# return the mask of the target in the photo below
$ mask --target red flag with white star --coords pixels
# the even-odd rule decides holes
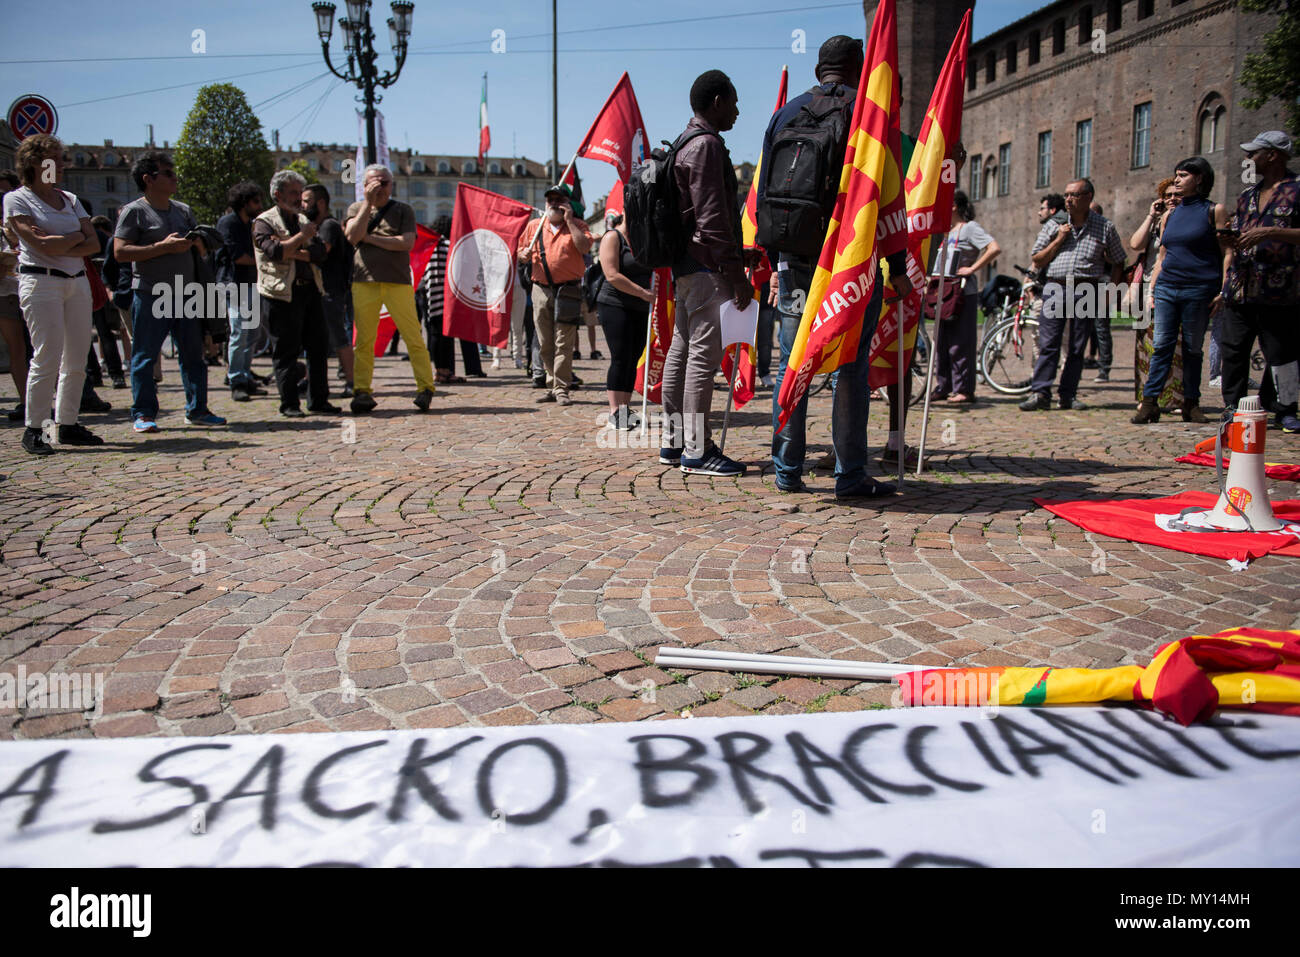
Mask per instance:
[[[532,214],[531,206],[462,182],[458,186],[449,245],[444,292],[444,335],[499,348],[509,347],[510,313],[514,282],[515,252],[521,235]]]

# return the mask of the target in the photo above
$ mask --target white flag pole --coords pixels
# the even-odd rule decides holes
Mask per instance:
[[[725,445],[729,422],[729,417],[733,401],[735,381],[738,370],[737,366],[738,360],[738,344],[734,343],[729,347],[732,358],[732,373],[728,378],[728,393],[726,406],[724,412],[724,420],[718,448],[720,452],[725,452]]]
[[[652,272],[651,289],[651,308],[649,313],[643,354],[644,358],[644,366],[642,388],[641,435],[645,437],[647,430],[648,400],[650,366],[650,359],[649,348],[655,319],[654,308],[658,301],[658,288],[660,277],[657,270]]]
[[[948,264],[948,254],[947,243],[950,232],[944,234],[939,254],[940,270],[937,299],[935,309],[935,332],[930,345],[930,351],[925,388],[925,400],[916,474],[920,475],[923,469],[932,391],[940,325],[944,320],[939,317],[942,311],[943,295]],[[920,326],[924,313],[925,294],[923,289],[920,314],[918,318],[918,338]]]

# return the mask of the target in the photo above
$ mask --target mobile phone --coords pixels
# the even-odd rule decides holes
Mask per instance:
[[[1158,201],[1155,205],[1155,211],[1158,213],[1163,213],[1165,209],[1165,205],[1163,201]]]

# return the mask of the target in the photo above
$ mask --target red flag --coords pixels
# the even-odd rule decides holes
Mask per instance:
[[[606,201],[605,212],[607,216],[614,213],[622,213],[624,210],[624,185],[622,180],[618,180],[611,189]]]
[[[509,346],[510,312],[514,281],[515,252],[521,235],[532,213],[531,207],[461,181],[458,185],[451,233],[444,292],[444,335],[500,348]]]
[[[417,222],[416,233],[416,239],[411,251],[410,256],[412,270],[413,284],[418,287],[421,282],[430,260],[441,238],[435,231]]]
[[[933,235],[947,233],[951,223],[952,198],[956,188],[955,148],[960,135],[972,14],[968,10],[953,42],[933,92],[904,181],[908,220],[908,273],[914,292],[901,302],[884,305],[870,348],[869,387],[873,389],[899,382],[897,337],[901,314],[904,340],[904,367],[911,362],[930,247]]]
[[[660,403],[663,368],[672,339],[674,324],[674,285],[670,269],[664,268],[654,270],[652,281],[653,300],[649,320],[650,343],[638,363],[634,391],[641,393],[650,401]]]
[[[900,87],[897,69],[897,32],[894,0],[880,0],[874,18],[853,114],[836,203],[779,394],[779,428],[783,428],[792,410],[800,403],[814,374],[833,371],[856,359],[867,306],[875,291],[878,258],[906,248],[907,226],[900,168]]]
[[[646,134],[643,120],[628,74],[624,72],[577,150],[576,156],[600,160],[611,164],[617,169],[620,181],[627,182],[632,166],[644,160]]]

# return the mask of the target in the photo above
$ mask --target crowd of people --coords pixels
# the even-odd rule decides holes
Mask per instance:
[[[372,381],[381,309],[386,309],[406,350],[418,413],[430,409],[438,384],[456,382],[453,339],[441,330],[450,221],[434,224],[440,239],[420,277],[410,271],[417,222],[412,207],[395,199],[392,171],[377,163],[362,170],[362,194],[339,222],[331,216],[329,190],[283,168],[267,184],[237,183],[214,230],[200,225],[182,201],[172,157],[155,149],[140,154],[130,171],[141,197],[121,208],[115,224],[91,214],[62,184],[63,146],[55,137],[39,134],[21,142],[15,172],[0,172],[4,219],[0,256],[0,324],[18,397],[24,449],[45,456],[60,445],[98,445],[103,440],[77,421],[81,411],[108,408],[92,391],[100,368],[90,343],[95,329],[112,384],[131,387],[131,425],[136,433],[157,433],[162,347],[170,338],[178,358],[188,425],[220,427],[226,420],[208,408],[208,372],[224,340],[228,387],[236,403],[264,396],[271,380],[253,372],[253,354],[269,349],[280,416],[342,415],[331,399],[330,357],[335,361],[336,393],[359,416],[378,408]],[[1094,183],[1082,177],[1039,202],[1040,231],[1029,254],[1043,284],[1037,359],[1024,411],[1083,407],[1078,391],[1089,343],[1096,349],[1097,381],[1107,381],[1115,360],[1102,285],[1131,283],[1128,252],[1137,253],[1142,304],[1152,307],[1153,345],[1134,425],[1159,421],[1161,395],[1181,351],[1183,420],[1205,423],[1200,394],[1204,341],[1210,331],[1210,379],[1231,409],[1250,388],[1250,356],[1256,340],[1270,366],[1261,390],[1284,432],[1300,432],[1296,406],[1300,365],[1300,179],[1286,167],[1294,152],[1290,138],[1273,130],[1241,146],[1257,175],[1232,204],[1211,202],[1215,172],[1201,156],[1179,162],[1127,244],[1096,203]],[[661,463],[695,474],[738,477],[747,470],[714,444],[709,422],[722,352],[721,307],[760,301],[757,350],[758,381],[773,391],[773,477],[780,492],[804,492],[807,395],[778,429],[780,388],[808,297],[816,259],[802,250],[743,247],[736,176],[723,136],[739,116],[737,89],[724,73],[710,69],[690,88],[692,118],[674,144],[673,171],[684,250],[674,265],[675,326],[663,370]],[[638,428],[632,397],[653,296],[650,271],[639,263],[621,215],[611,215],[597,242],[568,186],[553,186],[519,241],[508,357],[531,377],[540,403],[573,404],[580,329],[587,324],[592,359],[598,321],[610,352],[605,385],[612,430]],[[980,297],[977,277],[1004,252],[959,189],[946,242],[937,243],[924,310],[935,329],[932,400],[956,405],[976,402],[979,305],[1007,285],[998,276]],[[870,475],[866,427],[870,398],[866,355],[887,286],[879,267],[856,355],[833,376],[831,427],[837,498],[878,497],[896,490]],[[863,60],[862,41],[838,35],[820,47],[815,86],[775,113],[764,136],[764,156],[813,101],[821,113],[852,110]],[[180,300],[181,289],[207,278],[257,296],[227,298],[220,316],[196,317]],[[894,296],[911,292],[902,253],[886,257]],[[461,342],[466,374],[483,377],[479,345]],[[910,454],[893,428],[883,462]],[[838,181],[828,180],[816,201],[831,204]]]

